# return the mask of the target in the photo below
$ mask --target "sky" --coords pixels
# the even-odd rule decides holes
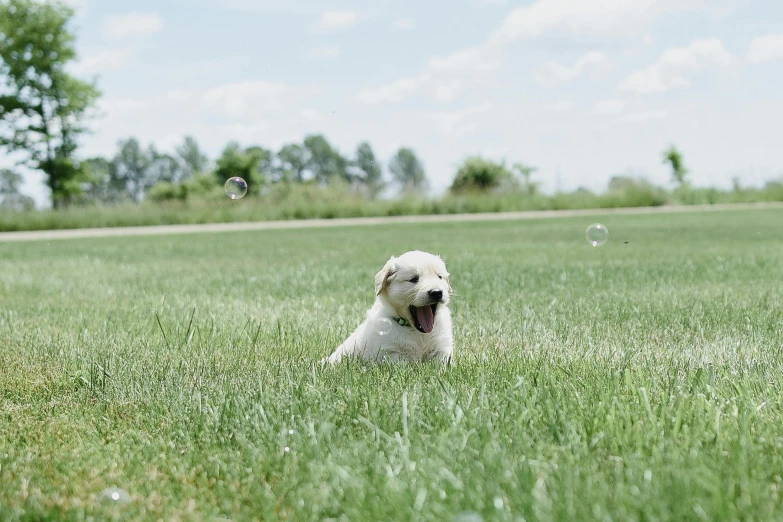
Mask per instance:
[[[275,149],[313,133],[322,133],[345,155],[352,155],[359,141],[368,140],[384,164],[400,146],[410,146],[422,160],[434,194],[441,193],[451,184],[458,162],[471,155],[534,165],[544,190],[604,189],[612,175],[640,175],[666,187],[671,175],[661,160],[662,151],[672,143],[682,151],[694,184],[728,187],[736,176],[747,186],[783,176],[783,0],[376,0],[372,3],[355,0],[174,0],[122,2],[107,0],[68,0],[78,10],[74,20],[79,60],[70,68],[79,78],[96,79],[102,95],[92,134],[83,138],[80,155],[113,155],[118,140],[132,136],[167,151],[192,134],[213,159],[230,140]],[[29,177],[24,189],[41,203],[48,197],[38,178]]]

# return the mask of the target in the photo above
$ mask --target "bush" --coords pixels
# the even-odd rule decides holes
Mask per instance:
[[[464,160],[458,170],[450,190],[454,194],[469,192],[487,192],[505,188],[506,189],[516,186],[513,174],[502,164],[487,160],[479,156],[473,156]]]
[[[669,198],[665,190],[652,184],[647,179],[636,177],[614,176],[609,183],[609,190],[602,198],[604,202],[603,207],[611,208],[624,207],[652,207],[665,205],[669,202]]]
[[[179,185],[178,185],[166,181],[157,183],[149,189],[147,196],[151,201],[158,202],[169,201],[178,199],[182,199],[182,192]]]

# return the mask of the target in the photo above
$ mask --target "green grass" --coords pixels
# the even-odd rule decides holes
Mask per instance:
[[[685,187],[669,192],[649,185],[634,185],[626,189],[597,194],[586,192],[563,193],[554,195],[527,195],[523,193],[448,195],[438,198],[405,197],[392,200],[369,201],[357,193],[341,187],[291,186],[275,185],[264,196],[249,196],[239,201],[229,200],[219,186],[207,198],[184,201],[148,202],[138,206],[128,204],[111,207],[89,206],[75,206],[59,210],[13,212],[0,208],[0,232],[37,230],[211,223],[391,216],[576,209],[603,209],[627,207],[655,207],[665,205],[701,205],[768,202],[783,202],[783,187],[775,186],[765,189],[745,189],[734,191]]]
[[[209,520],[221,514],[235,520],[452,520],[460,512],[473,511],[490,520],[783,520],[783,393],[781,381],[783,318],[782,209],[505,222],[430,224],[0,244],[0,520]],[[433,366],[316,368],[314,361],[330,352],[357,324],[372,300],[372,277],[389,255],[417,247],[444,255],[452,276],[457,366],[445,372]],[[98,492],[112,485],[128,490],[133,501],[114,510],[95,504]],[[604,248],[589,248],[583,230],[592,220],[606,223],[612,235]]]

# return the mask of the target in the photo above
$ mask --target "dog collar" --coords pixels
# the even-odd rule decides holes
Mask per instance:
[[[405,327],[412,327],[411,323],[405,319],[400,317],[393,317],[392,320]]]

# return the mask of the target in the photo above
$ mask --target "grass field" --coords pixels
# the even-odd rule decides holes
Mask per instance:
[[[783,475],[783,285],[783,209],[726,212],[388,226],[0,244],[0,520],[269,520],[559,520],[782,520]],[[452,276],[457,366],[450,368],[400,366],[317,368],[313,362],[330,352],[358,323],[372,300],[372,277],[389,256],[415,247],[444,255]],[[608,245],[589,248],[583,231],[591,221],[603,221],[612,232]],[[132,501],[115,507],[96,503],[99,492],[113,485],[129,492]]]
[[[663,189],[645,185],[598,194],[580,192],[528,195],[515,191],[485,194],[447,195],[434,198],[408,196],[390,200],[369,201],[358,194],[340,187],[290,186],[274,186],[270,193],[256,197],[249,196],[238,201],[229,200],[220,186],[209,199],[188,201],[149,202],[105,207],[99,206],[74,206],[58,210],[9,211],[0,206],[0,232],[64,229],[269,221],[366,217],[432,215],[496,212],[644,207],[763,203],[783,203],[783,185],[776,184],[766,188],[748,188],[739,190],[723,191],[712,188],[681,187],[668,192]]]

